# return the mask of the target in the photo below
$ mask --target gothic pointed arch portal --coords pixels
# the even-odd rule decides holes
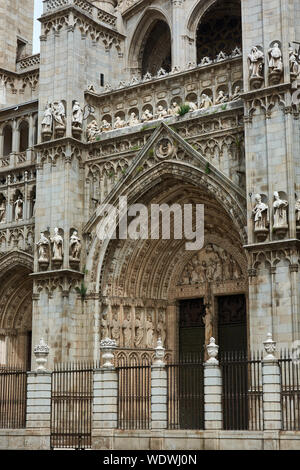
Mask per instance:
[[[32,316],[32,287],[33,283],[29,275],[33,269],[33,260],[32,256],[24,252],[16,250],[5,255],[0,258],[0,357],[0,365],[14,365],[30,368],[31,346]]]
[[[96,285],[96,289],[101,297],[100,316],[100,335],[112,337],[123,351],[153,351],[159,336],[171,353],[178,351],[179,327],[179,302],[184,299],[201,298],[215,306],[218,296],[247,293],[247,264],[241,235],[234,225],[226,204],[224,195],[224,205],[218,200],[212,186],[199,177],[194,179],[190,175],[197,170],[188,165],[188,169],[169,161],[160,164],[142,177],[143,182],[135,180],[125,187],[131,202],[141,202],[149,208],[151,203],[161,204],[205,204],[205,245],[200,251],[186,251],[185,240],[170,239],[146,240],[111,240],[105,248],[99,241],[95,243],[90,255],[95,261],[94,267],[90,267],[91,276],[90,283]],[[189,171],[189,179],[184,170]],[[204,346],[199,343],[199,350]]]

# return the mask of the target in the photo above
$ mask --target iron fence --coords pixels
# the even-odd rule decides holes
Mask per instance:
[[[26,424],[26,409],[27,387],[27,374],[26,370],[17,366],[0,366],[0,428],[9,428],[14,429],[21,428],[25,428]]]
[[[222,371],[222,377],[223,389],[222,396],[223,418],[223,430],[263,430],[263,405],[262,372],[261,366],[262,352],[254,353],[249,357],[243,352],[237,351],[225,353],[220,357],[220,364]]]
[[[282,420],[282,430],[300,430],[300,363],[292,358],[289,351],[283,350],[280,355],[279,365],[281,373],[281,398]]]
[[[73,363],[56,365],[52,375],[51,404],[51,448],[63,448],[80,449],[91,448],[92,418],[93,386],[93,371],[96,366],[95,364]]]
[[[203,355],[190,353],[190,354],[181,355],[178,362],[167,364],[168,408],[168,429],[204,429],[204,378]]]
[[[151,421],[151,365],[149,357],[141,358],[140,364],[137,360],[126,361],[125,359],[119,363],[117,368],[118,376],[118,429],[149,429]]]

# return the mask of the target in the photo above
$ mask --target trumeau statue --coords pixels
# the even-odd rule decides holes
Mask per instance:
[[[73,106],[72,115],[72,124],[74,127],[78,127],[81,128],[83,123],[83,111],[78,101],[75,101]]]
[[[285,200],[280,199],[279,193],[275,191],[274,194],[274,199],[275,199],[273,204],[274,216],[274,228],[282,228],[282,227],[286,228],[288,224],[287,219],[287,212],[288,202]]]
[[[256,204],[252,211],[254,219],[254,232],[258,231],[267,230],[269,225],[269,210],[268,206],[264,203],[263,204],[261,196],[260,194],[256,194],[255,199]]]
[[[75,230],[70,238],[70,242],[71,258],[74,260],[80,260],[81,249],[82,247],[80,239],[78,236],[78,232],[76,231]]]
[[[263,78],[263,72],[264,56],[263,52],[258,49],[258,47],[254,46],[253,46],[249,55],[248,54],[248,59],[250,78]]]
[[[52,257],[53,261],[61,261],[63,257],[63,238],[59,234],[59,230],[60,229],[56,228],[54,230],[54,235],[50,240],[53,246],[53,250]]]
[[[41,236],[39,241],[36,243],[38,248],[38,260],[40,263],[45,262],[49,262],[49,251],[50,243],[48,239],[44,234],[44,232],[41,232]]]
[[[14,202],[15,208],[15,221],[19,221],[23,219],[23,201],[20,195],[19,195],[15,203]]]

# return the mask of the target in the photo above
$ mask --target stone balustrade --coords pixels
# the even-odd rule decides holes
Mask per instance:
[[[89,2],[85,0],[48,0],[44,2],[44,10],[43,15],[49,14],[56,10],[62,9],[66,7],[73,6],[77,7],[85,12],[84,13],[89,15],[93,20],[102,22],[114,28],[116,27],[117,18],[113,15],[109,13],[98,8]]]
[[[40,64],[40,53],[33,55],[20,59],[17,63],[17,72],[22,72],[33,69],[34,68],[39,68]]]

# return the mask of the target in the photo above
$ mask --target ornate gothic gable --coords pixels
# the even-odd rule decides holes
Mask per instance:
[[[216,198],[231,211],[236,220],[244,218],[246,200],[243,191],[225,175],[215,167],[211,163],[180,136],[163,122],[162,122],[131,164],[124,175],[120,179],[108,195],[104,202],[110,204],[117,204],[119,196],[130,193],[129,188],[137,188],[140,184],[141,179],[146,178],[149,183],[149,180],[146,175],[150,175],[149,170],[151,170],[151,174],[157,173],[157,177],[168,167],[168,171],[179,179],[181,175],[188,173],[192,174],[196,168],[198,174],[196,178],[193,174],[194,179],[193,184],[197,185],[201,182],[202,185],[206,186],[207,190],[215,194]],[[99,220],[101,214],[94,214],[86,226],[85,231],[90,232]]]

